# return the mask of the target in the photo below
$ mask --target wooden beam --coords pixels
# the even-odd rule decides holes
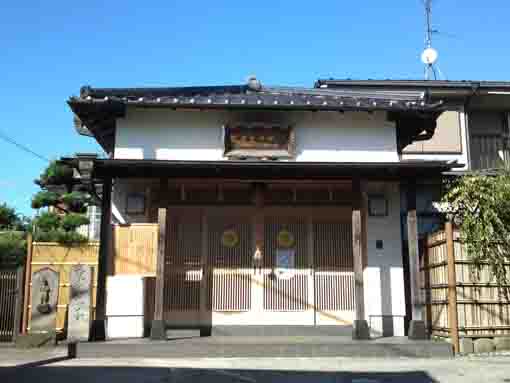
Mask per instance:
[[[112,178],[105,178],[103,182],[101,214],[100,240],[98,260],[96,296],[96,303],[95,318],[92,324],[90,338],[94,341],[103,341],[106,337],[105,325],[106,309],[106,281],[110,251],[111,246],[110,241],[112,235],[111,220]]]
[[[166,330],[164,320],[164,294],[165,272],[165,259],[166,253],[167,231],[168,212],[166,207],[158,208],[158,223],[159,227],[158,238],[158,247],[156,273],[155,293],[154,314],[151,331],[151,339],[166,339]]]
[[[362,191],[364,188],[364,183],[358,178],[353,178],[353,193],[358,196],[353,200],[352,213],[352,233],[353,255],[353,260],[355,284],[355,319],[353,333],[353,338],[358,339],[369,339],[368,324],[365,317],[364,296],[364,282],[363,277],[365,240],[366,242],[366,234],[363,233],[364,229],[363,210],[363,196]]]
[[[460,352],[459,336],[458,319],[457,302],[456,279],[455,258],[453,225],[451,221],[447,221],[445,225],[445,230],[447,245],[447,261],[448,283],[448,322],[453,346],[456,353]]]
[[[168,183],[172,185],[179,184],[191,185],[195,184],[200,185],[211,184],[215,185],[219,184],[223,185],[254,184],[254,183],[269,184],[278,184],[301,185],[349,185],[351,181],[348,177],[345,177],[336,179],[316,180],[296,179],[286,179],[282,180],[274,179],[243,179],[221,178],[171,178]]]
[[[254,230],[255,246],[253,262],[255,268],[261,268],[263,265],[263,261],[264,253],[263,255],[264,245],[264,219],[265,189],[265,184],[255,183],[254,186],[254,203],[256,208],[255,212],[254,221]]]
[[[200,332],[200,336],[210,336],[212,329],[212,306],[209,310],[208,306],[209,296],[212,289],[212,278],[209,278],[211,274],[208,259],[208,235],[209,231],[208,226],[208,221],[206,213],[207,209],[201,209],[201,245],[202,243],[201,252],[202,276],[200,282],[200,299],[199,303],[200,309],[200,321],[201,325]]]
[[[410,286],[411,300],[411,320],[408,334],[409,338],[417,340],[426,338],[426,333],[425,324],[423,320],[423,300],[421,296],[420,270],[419,253],[418,227],[416,205],[416,179],[409,179],[407,186],[407,227],[408,243],[409,265]]]
[[[413,320],[421,320],[422,318],[420,291],[419,249],[416,204],[416,185],[414,179],[408,183],[407,198],[407,225],[408,237],[409,259],[409,267],[411,287],[412,317]]]
[[[17,268],[16,279],[16,293],[14,315],[13,343],[16,343],[16,339],[20,333],[20,328],[21,320],[23,313],[24,306],[23,303],[24,296],[23,285],[24,269],[22,265]]]
[[[152,187],[150,186],[146,186],[145,189],[145,222],[147,223],[151,223],[153,218],[152,211],[152,202],[153,198]]]
[[[28,313],[29,299],[30,288],[31,278],[31,266],[32,260],[33,242],[33,238],[31,233],[27,233],[27,255],[25,267],[25,278],[24,289],[23,310],[22,329],[22,334],[27,334],[28,321],[29,311]]]
[[[159,184],[159,193],[158,197],[160,206],[166,208],[168,204],[168,193],[169,185],[168,178],[161,178]]]

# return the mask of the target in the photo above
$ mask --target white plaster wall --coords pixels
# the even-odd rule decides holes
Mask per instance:
[[[226,160],[223,156],[223,125],[237,119],[234,115],[224,111],[177,111],[146,109],[128,109],[126,117],[117,121],[115,144],[115,159],[145,159],[203,161],[213,161]],[[399,161],[396,144],[396,131],[393,123],[387,121],[383,112],[371,114],[363,112],[340,113],[334,112],[293,112],[279,115],[285,119],[285,124],[293,125],[296,130],[297,161],[316,162],[395,162]]]
[[[144,329],[144,288],[143,277],[139,276],[129,276],[123,275],[121,276],[110,276],[107,278],[106,293],[106,326],[107,336],[109,339],[122,338],[139,338],[143,337]]]
[[[225,120],[225,114],[221,112],[196,112],[172,111],[148,109],[128,109],[126,117],[117,120],[114,157],[118,159],[149,159],[172,160],[196,160],[215,161],[223,159],[222,142],[222,126]]]
[[[325,112],[321,113],[310,113],[302,114],[302,119],[295,119],[295,123],[297,147],[297,161],[312,162],[395,162],[399,161],[396,142],[396,130],[393,123],[385,121],[385,113],[375,113],[371,115],[364,112],[355,112],[342,114],[334,112]]]
[[[404,325],[405,305],[403,268],[402,263],[402,251],[400,213],[400,192],[398,183],[369,183],[368,195],[375,194],[379,195],[384,194],[388,201],[388,217],[367,217],[368,262],[364,272],[364,296],[366,318],[371,326],[373,336],[381,336],[383,332],[383,321],[381,315],[393,316],[393,336],[404,336]],[[383,250],[376,250],[376,240],[383,240]]]

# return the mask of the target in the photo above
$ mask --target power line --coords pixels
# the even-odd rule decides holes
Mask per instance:
[[[13,139],[6,135],[0,131],[0,139],[1,139],[9,143],[14,145],[20,149],[36,157],[41,160],[45,161],[46,162],[51,162],[49,159],[33,151],[27,147],[17,142]]]

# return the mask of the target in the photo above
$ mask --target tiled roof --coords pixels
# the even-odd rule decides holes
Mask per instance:
[[[360,86],[367,87],[385,87],[389,89],[392,88],[413,88],[417,89],[426,88],[439,88],[462,89],[480,88],[485,89],[510,89],[510,81],[489,81],[485,80],[481,81],[473,80],[407,80],[385,79],[367,79],[363,80],[349,79],[331,79],[319,79],[315,84],[316,88],[326,87],[333,86],[331,87],[339,86],[356,87]]]
[[[96,88],[86,87],[82,88],[79,97],[71,97],[69,103],[76,113],[84,105],[104,105],[115,104],[154,107],[235,109],[240,108],[312,110],[365,110],[426,111],[440,110],[443,106],[441,101],[432,103],[425,98],[425,93],[420,91],[401,91],[403,92],[322,89],[314,88],[282,87],[266,87],[259,84],[259,86],[248,85],[226,86],[147,88]]]

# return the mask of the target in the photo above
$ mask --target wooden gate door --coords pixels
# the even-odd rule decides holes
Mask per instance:
[[[315,296],[315,321],[317,325],[351,325],[354,318],[355,303],[354,296],[354,280],[351,223],[334,219],[316,218],[313,223],[313,245]]]
[[[311,235],[311,219],[294,208],[282,208],[280,209],[271,209],[265,219],[264,248],[264,277],[263,314],[264,324],[285,325],[314,325],[314,318],[313,300],[314,294],[313,271],[311,253],[312,240]]]
[[[253,270],[252,266],[253,240],[252,209],[222,207],[222,208],[211,208],[207,211],[205,219],[207,226],[207,250],[208,254],[207,263],[208,274],[210,275],[210,294],[208,294],[208,311],[212,311],[213,325],[236,325],[249,324],[252,307],[252,282]]]
[[[205,298],[206,280],[203,266],[205,260],[203,215],[201,209],[188,209],[170,208],[167,237],[167,252],[165,260],[164,309],[164,315],[167,326],[177,328],[181,327],[186,328],[200,327],[208,325],[205,313]]]
[[[0,342],[13,342],[19,331],[22,308],[22,298],[23,268],[9,269],[0,270]]]

